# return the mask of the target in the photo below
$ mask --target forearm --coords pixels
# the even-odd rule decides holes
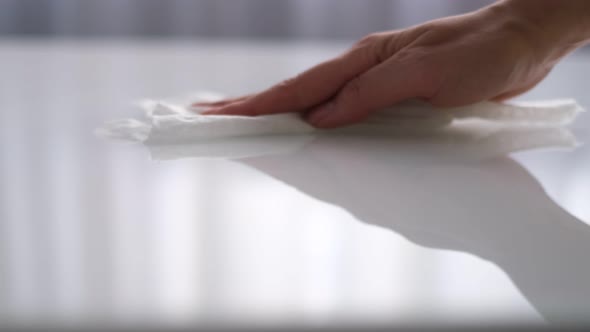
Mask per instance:
[[[545,50],[550,51],[551,57],[559,58],[565,54],[589,42],[590,42],[590,1],[586,0],[502,0],[494,5],[498,10],[503,11],[508,15],[512,15],[515,19],[520,21],[526,33],[531,40]]]

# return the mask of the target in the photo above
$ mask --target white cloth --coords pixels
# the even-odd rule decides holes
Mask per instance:
[[[571,122],[583,109],[573,100],[568,99],[533,102],[506,103],[484,102],[468,106],[452,108],[436,108],[421,102],[413,101],[400,104],[375,113],[362,123],[340,129],[318,130],[302,120],[299,114],[291,113],[252,117],[244,116],[204,115],[198,114],[203,109],[194,109],[187,105],[197,101],[214,101],[221,97],[208,93],[199,93],[184,98],[158,101],[146,100],[139,103],[144,113],[144,119],[127,119],[108,122],[97,131],[100,136],[144,143],[149,146],[187,144],[193,144],[192,152],[203,155],[209,154],[218,157],[230,157],[250,151],[268,150],[269,146],[274,150],[281,150],[279,142],[284,141],[286,147],[293,148],[294,142],[304,142],[306,138],[318,133],[341,134],[410,134],[435,132],[450,126],[454,122],[470,121],[474,120],[500,125],[511,124],[548,127],[562,126]],[[297,140],[291,139],[279,140],[278,136],[299,136]],[[267,136],[273,136],[274,144],[268,144]]]
[[[409,146],[417,147],[423,154],[425,146],[432,149],[435,145],[438,152],[443,151],[450,158],[469,155],[471,160],[483,160],[506,155],[514,152],[542,148],[575,148],[578,144],[577,140],[567,128],[561,127],[541,127],[521,125],[495,126],[485,123],[468,122],[426,135],[417,137],[393,137],[387,136],[359,137],[353,136],[341,137],[343,145],[356,140],[375,139],[378,143],[387,140],[394,145],[403,141]],[[152,160],[171,160],[191,158],[208,158],[241,159],[261,156],[290,154],[308,146],[333,137],[328,135],[316,136],[304,135],[284,136],[271,137],[239,137],[220,140],[214,140],[207,143],[177,144],[159,144],[145,145],[148,149]]]

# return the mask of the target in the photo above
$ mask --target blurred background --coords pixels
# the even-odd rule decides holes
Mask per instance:
[[[418,0],[189,0],[0,0],[0,34],[14,36],[73,37],[180,37],[300,39],[355,39],[374,31],[399,28],[443,16],[471,11],[494,1],[487,0],[466,0],[444,1]]]

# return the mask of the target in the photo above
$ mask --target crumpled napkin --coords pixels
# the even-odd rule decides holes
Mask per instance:
[[[199,93],[183,99],[157,101],[148,99],[138,103],[144,114],[144,118],[109,121],[97,131],[101,136],[141,142],[148,144],[167,144],[190,143],[230,137],[246,137],[276,135],[298,135],[327,131],[317,129],[306,123],[299,114],[291,113],[251,117],[246,116],[204,115],[198,113],[203,110],[186,106],[196,101],[221,99],[221,96]],[[467,119],[477,119],[499,123],[525,124],[539,126],[555,126],[568,124],[583,110],[574,100],[565,99],[531,102],[518,102],[507,103],[483,102],[463,107],[445,108],[435,108],[423,102],[411,101],[393,106],[377,112],[361,123],[344,128],[329,130],[334,133],[353,133],[374,134],[426,132],[433,131],[449,126],[455,121]]]

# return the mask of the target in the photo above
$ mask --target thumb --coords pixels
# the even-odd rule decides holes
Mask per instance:
[[[408,60],[403,61],[400,57],[395,56],[348,82],[331,100],[312,109],[307,116],[307,121],[317,128],[331,128],[344,126],[363,121],[367,116],[376,111],[407,99],[419,97],[427,97],[427,87],[432,85],[427,79],[423,69],[416,65],[408,65]]]

